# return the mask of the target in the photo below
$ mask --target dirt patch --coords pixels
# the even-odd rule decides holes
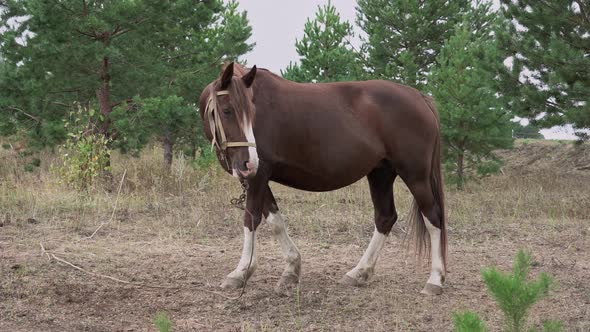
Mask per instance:
[[[131,227],[120,226],[87,243],[73,236],[59,241],[51,241],[51,229],[35,224],[5,226],[0,241],[0,270],[2,277],[0,292],[1,330],[94,331],[125,331],[154,330],[152,321],[157,311],[168,311],[179,331],[304,330],[336,330],[413,331],[452,330],[452,312],[467,309],[479,312],[493,331],[501,327],[500,312],[485,290],[480,275],[480,269],[494,264],[508,271],[517,248],[525,248],[534,253],[535,263],[532,275],[545,271],[554,276],[560,285],[550,297],[534,307],[529,321],[538,323],[545,318],[561,319],[569,330],[586,330],[590,328],[590,287],[585,281],[590,272],[588,228],[587,223],[573,222],[556,227],[543,224],[532,225],[512,224],[464,225],[450,230],[450,271],[444,294],[437,297],[424,297],[418,293],[428,277],[428,266],[416,267],[411,256],[404,255],[400,237],[391,237],[381,255],[374,280],[364,288],[345,288],[335,282],[356,263],[370,237],[358,243],[352,238],[320,243],[300,237],[295,238],[303,257],[303,275],[299,293],[289,298],[276,296],[272,289],[283,268],[280,250],[264,226],[261,232],[259,269],[249,283],[246,293],[240,300],[229,301],[210,292],[220,292],[218,286],[224,276],[235,267],[241,248],[241,236],[203,240],[188,238],[162,239],[142,233]],[[127,280],[162,286],[179,286],[181,289],[159,289],[132,286],[90,276],[54,261],[50,263],[38,247],[43,240],[48,251],[88,270]],[[366,223],[368,234],[372,225]]]
[[[590,175],[590,143],[579,144],[569,141],[565,141],[517,140],[513,149],[498,151],[498,155],[503,159],[506,165],[505,170],[515,174],[538,173],[541,171],[547,171],[551,174],[569,173]]]

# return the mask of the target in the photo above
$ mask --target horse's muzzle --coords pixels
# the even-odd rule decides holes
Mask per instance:
[[[255,176],[257,172],[257,166],[255,163],[248,161],[249,162],[245,162],[245,166],[246,170],[238,169],[239,174],[241,178],[247,179],[251,178]]]

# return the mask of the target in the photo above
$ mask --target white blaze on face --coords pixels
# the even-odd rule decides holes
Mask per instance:
[[[247,142],[252,143],[256,143],[253,131],[253,127],[251,122],[247,120],[246,116],[244,114],[243,124],[244,122],[244,127],[243,129]],[[255,169],[259,168],[258,167],[259,160],[257,152],[256,147],[248,147],[249,157],[249,162],[253,164]]]
[[[442,259],[441,244],[441,230],[433,225],[423,214],[423,218],[427,229],[428,230],[431,243],[431,252],[432,268],[430,276],[427,283],[439,286],[442,286],[442,284],[444,273],[444,268]]]

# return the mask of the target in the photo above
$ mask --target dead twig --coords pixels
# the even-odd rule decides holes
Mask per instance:
[[[49,255],[55,260],[62,263],[67,265],[84,273],[97,277],[104,278],[121,283],[132,285],[148,287],[151,285],[147,285],[119,279],[111,276],[96,273],[88,271],[63,259],[56,256],[52,253]],[[167,287],[154,285],[153,287],[156,288],[169,288]]]
[[[42,243],[40,243],[41,248],[43,253],[49,258],[49,262],[52,259],[93,277],[107,279],[116,282],[136,287],[141,287],[159,289],[168,289],[172,290],[189,289],[196,289],[204,292],[222,297],[228,300],[236,300],[240,298],[242,294],[236,297],[230,297],[225,295],[221,293],[190,285],[180,286],[156,285],[138,282],[129,281],[120,279],[115,277],[103,274],[92,272],[87,270],[53,254],[53,253],[46,251]]]
[[[46,255],[48,259],[48,261],[51,261],[51,258],[49,254],[45,249],[42,243],[40,243],[41,251],[42,249],[42,254]]]
[[[112,221],[114,217],[117,207],[120,194],[123,184],[126,175],[127,169],[125,169],[121,179],[120,182],[117,194],[114,205],[113,210],[110,217],[108,221],[106,222],[101,223],[97,229],[89,236],[82,239],[88,240],[92,239],[97,232],[104,226]]]

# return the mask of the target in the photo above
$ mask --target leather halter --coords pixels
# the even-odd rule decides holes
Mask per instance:
[[[256,144],[249,142],[231,142],[227,141],[226,137],[225,132],[222,125],[217,104],[217,100],[214,96],[210,95],[208,99],[205,111],[206,117],[209,122],[209,126],[213,138],[212,141],[212,148],[215,147],[220,151],[225,152],[227,148],[240,147],[252,147],[256,148]],[[216,91],[216,96],[227,95],[230,93],[226,90]],[[219,136],[220,142],[218,142],[217,137],[217,133]]]

